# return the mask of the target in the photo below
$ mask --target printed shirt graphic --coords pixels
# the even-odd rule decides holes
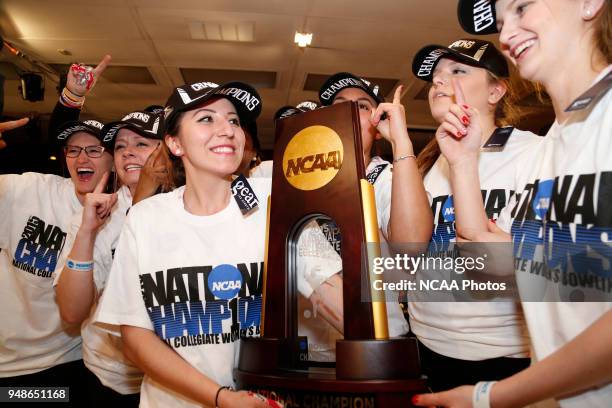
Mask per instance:
[[[260,322],[267,198],[271,184],[269,179],[250,179],[249,181],[260,201],[260,207],[243,217],[234,199],[224,210],[211,216],[194,216],[183,208],[183,188],[145,200],[131,208],[119,241],[110,275],[94,320],[107,325],[128,325],[150,329],[193,366],[219,384],[233,385],[232,370],[238,355],[240,336],[259,336]],[[141,391],[141,407],[195,407],[199,405],[169,390],[145,375]]]
[[[92,323],[92,317],[99,304],[94,304],[89,317],[82,323],[81,328],[83,360],[88,369],[93,372],[104,385],[122,394],[131,394],[139,392],[142,380],[143,374],[137,367],[124,356],[121,337],[114,335]],[[93,256],[94,262],[93,278],[96,289],[99,295],[103,292],[112,264],[113,256],[122,227],[125,221],[127,210],[131,207],[132,198],[128,188],[124,186],[118,190],[118,200],[108,220],[99,231],[96,237]],[[82,221],[82,211],[79,211],[72,217],[72,221],[61,260],[61,264],[65,264],[65,259],[71,250]],[[62,270],[60,266],[54,280],[54,286],[58,283]]]
[[[82,208],[77,198],[71,180],[57,176],[26,172],[22,175],[0,175],[0,285],[0,322],[0,378],[28,374],[81,358],[79,326],[68,326],[61,321],[52,284],[55,271],[63,266],[59,263],[62,253],[66,251],[65,242],[71,217]]]
[[[387,238],[387,232],[390,219],[391,194],[392,190],[392,165],[378,156],[374,156],[367,166],[365,171],[366,175],[370,173],[379,166],[387,164],[386,165],[375,181],[374,186],[378,225],[385,238]]]
[[[521,170],[516,181],[517,192],[500,216],[498,225],[512,234],[515,253],[515,268],[524,310],[537,359],[543,359],[571,340],[611,309],[612,277],[610,238],[612,231],[612,211],[610,206],[612,194],[612,94],[610,91],[588,109],[574,112],[563,125],[555,122],[541,145],[523,157],[518,165]],[[605,407],[612,399],[612,384],[559,401],[563,407]],[[598,76],[603,77],[612,67],[610,66]]]
[[[412,330],[427,347],[442,355],[465,360],[478,360],[502,357],[528,357],[529,340],[525,333],[525,323],[519,307],[515,302],[423,302],[423,300],[434,300],[436,295],[433,291],[425,295],[428,299],[418,299],[424,294],[408,293],[410,322]],[[497,218],[510,197],[517,168],[516,163],[518,158],[531,148],[541,143],[542,138],[532,133],[514,129],[504,149],[500,151],[481,151],[479,159],[479,172],[483,201],[489,218]],[[434,229],[430,243],[428,257],[456,257],[454,246],[456,239],[454,206],[449,177],[450,172],[448,163],[444,156],[440,156],[424,179],[425,188],[431,199],[431,206],[434,216]],[[441,275],[449,279],[456,273],[452,271],[440,271]]]

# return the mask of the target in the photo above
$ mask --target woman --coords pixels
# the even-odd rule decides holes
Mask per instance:
[[[86,195],[83,213],[75,217],[65,245],[71,249],[63,270],[55,276],[57,299],[62,319],[69,324],[81,324],[84,363],[95,376],[88,376],[87,394],[90,398],[89,406],[107,406],[115,403],[125,406],[138,406],[138,395],[143,373],[124,356],[120,340],[94,325],[89,318],[95,311],[97,300],[102,292],[111,267],[114,252],[127,211],[132,204],[142,169],[154,151],[159,157],[163,151],[160,147],[161,141],[161,116],[146,112],[132,112],[119,121],[107,124],[102,130],[101,135],[109,151],[113,151],[115,169],[121,188],[114,194],[104,194],[104,179],[93,192]]]
[[[236,82],[219,86],[206,81],[177,88],[168,101],[166,108],[166,144],[172,154],[180,158],[185,170],[186,185],[169,193],[157,195],[141,202],[131,208],[118,244],[114,262],[96,317],[97,322],[119,326],[127,355],[146,373],[141,388],[141,407],[172,406],[264,407],[271,405],[246,392],[235,392],[228,388],[233,385],[232,373],[241,337],[259,334],[267,195],[270,190],[270,180],[260,179],[232,186],[231,177],[241,162],[245,139],[241,124],[255,120],[261,111],[261,101],[256,91],[248,85]],[[231,192],[241,189],[258,197],[259,205],[243,212]]]
[[[62,127],[57,135],[58,140],[63,146],[66,166],[70,175],[69,179],[54,175],[33,173],[0,176],[0,276],[1,321],[0,336],[2,346],[0,350],[0,386],[37,386],[41,384],[71,387],[71,402],[79,405],[82,388],[82,376],[85,371],[81,363],[81,340],[78,326],[68,325],[61,321],[52,286],[53,276],[60,264],[58,260],[62,254],[70,221],[74,214],[81,210],[86,194],[92,192],[112,166],[112,156],[102,145],[100,134],[102,124],[96,121],[90,120],[83,122],[69,122]]]
[[[522,372],[496,383],[483,382],[437,394],[416,396],[416,405],[471,406],[522,406],[550,397],[556,398],[563,407],[607,407],[612,399],[611,371],[612,349],[612,301],[601,290],[583,284],[568,285],[573,281],[610,279],[608,267],[587,266],[579,261],[585,257],[560,255],[568,262],[560,265],[557,251],[571,245],[569,249],[587,246],[601,249],[611,229],[606,197],[610,195],[610,183],[606,182],[611,169],[612,92],[610,94],[612,5],[609,1],[599,0],[517,1],[501,0],[496,2],[461,1],[459,9],[462,26],[473,31],[488,32],[486,16],[497,22],[503,51],[516,66],[523,78],[542,83],[552,100],[556,121],[540,144],[520,160],[521,171],[516,178],[516,195],[500,216],[497,225],[488,224],[469,182],[453,183],[457,214],[462,213],[462,235],[474,242],[511,241],[515,243],[515,263],[529,271],[542,266],[556,269],[554,273],[525,274],[519,267],[515,272],[534,349],[538,362]],[[472,143],[479,130],[474,125],[458,145],[462,158],[447,155],[453,171],[467,178],[476,176]],[[461,108],[473,121],[479,114],[469,107]],[[453,140],[452,131],[439,132],[438,138]],[[541,250],[545,242],[550,251],[545,258]],[[599,256],[610,258],[605,250]],[[595,234],[585,234],[589,229]]]
[[[431,234],[432,217],[428,207],[427,197],[423,187],[422,180],[417,168],[412,144],[406,129],[404,108],[400,101],[402,86],[398,87],[395,92],[393,103],[386,103],[379,93],[379,87],[349,73],[343,72],[329,77],[318,92],[321,105],[327,106],[348,101],[358,102],[359,108],[363,157],[369,181],[374,185],[379,227],[385,239],[390,242],[399,243],[418,243],[427,242]],[[391,177],[391,164],[376,156],[371,157],[371,151],[374,140],[382,137],[389,140],[392,146],[394,158],[393,167],[393,177]]]
[[[466,103],[481,112],[479,119],[483,131],[479,141],[478,171],[480,176],[479,195],[485,203],[488,218],[496,219],[511,193],[517,158],[541,138],[533,134],[508,127],[500,127],[502,121],[512,120],[508,116],[508,66],[502,54],[489,42],[470,39],[459,39],[447,47],[435,45],[423,47],[413,59],[413,72],[415,76],[431,83],[428,98],[433,118],[443,127],[462,88],[466,96]],[[420,344],[422,366],[432,390],[445,390],[458,385],[474,383],[481,378],[502,379],[529,366],[529,343],[520,306],[512,299],[483,302],[453,302],[454,298],[435,298],[431,292],[413,292],[409,298],[408,309],[412,331],[416,334]],[[434,229],[427,257],[439,257],[445,259],[453,254],[456,235],[449,163],[440,153],[438,141],[434,138],[419,156],[417,162],[424,176],[424,185],[431,199],[431,207],[434,217]],[[452,280],[461,279],[461,274],[446,270],[422,270],[416,273],[420,279],[437,279]],[[457,129],[459,136],[465,133],[469,118],[463,115]],[[491,137],[498,139],[495,149],[487,148]]]

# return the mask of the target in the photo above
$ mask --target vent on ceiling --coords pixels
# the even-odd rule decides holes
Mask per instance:
[[[155,85],[156,83],[149,70],[147,67],[131,66],[123,66],[111,65],[106,68],[101,77],[112,83],[125,84],[150,84]],[[60,73],[66,73],[69,68],[70,64],[49,64]]]
[[[190,34],[192,39],[200,40],[229,41],[250,42],[254,41],[254,22],[229,23],[227,22],[213,22],[193,21],[188,24]]]
[[[230,70],[207,69],[195,68],[180,68],[185,83],[191,83],[205,81],[214,82],[220,84],[232,81],[239,81],[247,83],[256,88],[260,89],[271,88],[275,88],[276,84],[276,72],[262,71]]]
[[[380,95],[385,96],[389,95],[393,91],[397,84],[399,80],[397,79],[381,78],[367,77],[363,77],[363,78],[380,87]],[[310,73],[307,76],[303,89],[307,91],[313,91],[318,92],[324,83],[332,74],[314,74]]]

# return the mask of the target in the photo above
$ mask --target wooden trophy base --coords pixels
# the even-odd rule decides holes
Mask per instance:
[[[238,366],[233,372],[238,388],[254,391],[274,400],[284,403],[286,408],[313,408],[334,407],[353,408],[412,407],[411,399],[414,394],[427,392],[425,380],[421,379],[416,341],[408,338],[399,338],[387,340],[343,340],[337,342],[336,355],[336,369],[324,368],[288,369],[296,366],[295,353],[289,352],[296,349],[285,340],[265,338],[249,338],[241,340],[241,348]]]

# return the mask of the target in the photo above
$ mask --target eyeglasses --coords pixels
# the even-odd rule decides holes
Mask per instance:
[[[100,158],[105,150],[104,146],[89,146],[83,147],[71,145],[64,146],[64,152],[67,157],[74,158],[78,157],[83,149],[87,156],[91,158]]]

